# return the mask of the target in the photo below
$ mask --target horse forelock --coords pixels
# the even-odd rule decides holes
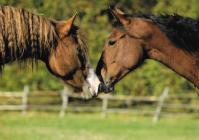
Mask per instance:
[[[78,47],[84,51],[86,52],[84,53],[88,53],[87,40],[86,35],[85,37],[85,33],[84,33],[80,30],[78,26],[75,25],[74,24],[70,30],[70,34],[75,38],[76,38],[79,45]]]
[[[89,52],[88,53],[87,39],[85,35],[80,31],[77,31],[77,38],[78,44],[78,48],[81,52],[79,53],[81,53],[83,58],[85,59],[81,60],[85,62],[82,62],[86,64],[85,65],[90,63],[89,60],[88,56]]]

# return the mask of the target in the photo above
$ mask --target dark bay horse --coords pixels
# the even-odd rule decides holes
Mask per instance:
[[[85,41],[79,32],[78,27],[73,24],[76,16],[71,17],[70,19],[61,21],[57,21],[33,14],[29,12],[22,9],[19,9],[8,6],[0,6],[0,70],[2,70],[4,65],[17,60],[22,61],[26,61],[28,58],[33,60],[31,61],[39,60],[43,61],[46,65],[48,69],[52,74],[61,79],[66,83],[79,90],[85,89],[92,96],[98,94],[98,89],[100,82],[94,72],[89,62],[87,52],[87,47]]]
[[[109,37],[105,45],[100,59],[98,63],[96,71],[98,76],[102,79],[107,86],[112,87],[121,79],[126,75],[141,65],[147,59],[152,59],[158,61],[174,71],[188,80],[192,83],[199,89],[199,20],[195,20],[187,17],[183,17],[178,15],[163,15],[159,16],[147,15],[128,15],[124,13],[117,9],[112,9],[111,11],[113,15],[117,20],[117,22],[113,28],[112,32]]]

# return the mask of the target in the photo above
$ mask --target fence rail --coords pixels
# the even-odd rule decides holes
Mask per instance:
[[[86,106],[82,107],[80,103],[85,103],[85,102],[84,98],[83,100],[80,94],[72,94],[65,88],[61,91],[60,92],[48,91],[42,92],[44,91],[38,91],[30,92],[28,87],[26,86],[25,86],[23,91],[21,92],[0,92],[0,99],[16,99],[20,100],[20,103],[14,105],[10,104],[1,104],[0,107],[0,111],[10,110],[17,111],[15,110],[22,111],[23,116],[30,108],[36,108],[42,110],[42,109],[49,110],[60,110],[60,114],[59,112],[60,117],[63,117],[67,111],[88,111],[93,112],[100,111],[102,112],[102,116],[104,117],[110,112],[115,112],[119,113],[130,112],[142,114],[148,114],[153,115],[153,122],[157,122],[162,114],[165,114],[164,108],[167,109],[179,109],[190,110],[193,112],[198,112],[198,117],[199,115],[199,109],[198,102],[194,104],[180,103],[173,103],[172,100],[175,99],[180,99],[178,100],[187,99],[194,99],[194,98],[199,101],[197,95],[193,93],[194,95],[189,96],[187,95],[179,96],[175,95],[175,96],[168,96],[169,88],[165,88],[161,96],[159,97],[152,96],[148,97],[128,96],[123,96],[119,95],[115,96],[109,94],[107,95],[101,95],[93,101],[95,103],[100,101],[100,105],[94,106],[89,104]],[[153,109],[151,110],[141,109],[137,109],[136,111],[135,107],[131,108],[132,109],[126,108],[114,108],[109,106],[110,101],[117,101],[124,102],[128,107],[132,102],[136,102],[137,103],[139,107],[141,102],[148,102],[153,104],[156,103]],[[33,97],[38,97],[35,99],[47,98],[51,98],[54,102],[55,98],[58,100],[56,104],[34,104],[29,102],[29,100]],[[80,100],[77,105],[73,106],[70,106],[71,102],[70,99],[76,100],[74,99],[76,99]],[[186,113],[184,112],[180,112],[184,114]],[[172,112],[168,112],[166,113],[170,113]]]

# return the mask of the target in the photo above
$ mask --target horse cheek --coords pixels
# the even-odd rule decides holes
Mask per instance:
[[[51,72],[59,76],[63,77],[67,75],[68,75],[69,72],[70,74],[70,70],[71,72],[73,67],[69,65],[69,63],[62,59],[54,55],[52,55],[49,59],[49,67]]]
[[[110,80],[110,78],[113,79],[117,77],[121,72],[122,74],[121,68],[122,70],[122,66],[120,65],[118,64],[120,63],[114,63],[109,66],[111,67],[108,67],[107,72],[106,78],[107,76]]]
[[[139,62],[139,58],[140,58],[138,54],[130,53],[132,54],[128,54],[124,56],[126,57],[123,57],[123,59],[122,63],[126,69],[130,69],[136,66]]]

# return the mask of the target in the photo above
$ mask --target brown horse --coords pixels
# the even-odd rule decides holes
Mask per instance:
[[[22,9],[19,9],[8,6],[0,6],[0,70],[2,70],[3,66],[8,63],[12,62],[16,60],[24,61],[29,58],[33,60],[31,61],[39,60],[43,61],[46,65],[48,69],[52,74],[61,79],[67,84],[79,90],[84,89],[88,91],[90,95],[97,95],[100,83],[91,66],[88,59],[87,52],[87,47],[85,41],[82,37],[78,30],[78,27],[73,24],[76,16],[64,21],[57,21],[50,19],[45,18],[41,16],[35,15],[29,12]]]
[[[107,42],[103,49],[103,51],[96,70],[97,74],[104,82],[108,86],[112,87],[121,79],[130,72],[137,68],[143,63],[145,59],[152,59],[164,64],[165,65],[194,84],[199,89],[199,21],[190,18],[184,17],[177,15],[163,15],[159,16],[147,15],[129,15],[125,14],[116,8],[115,10],[111,10],[113,15],[117,19],[117,23],[113,28],[113,30],[109,37]]]

